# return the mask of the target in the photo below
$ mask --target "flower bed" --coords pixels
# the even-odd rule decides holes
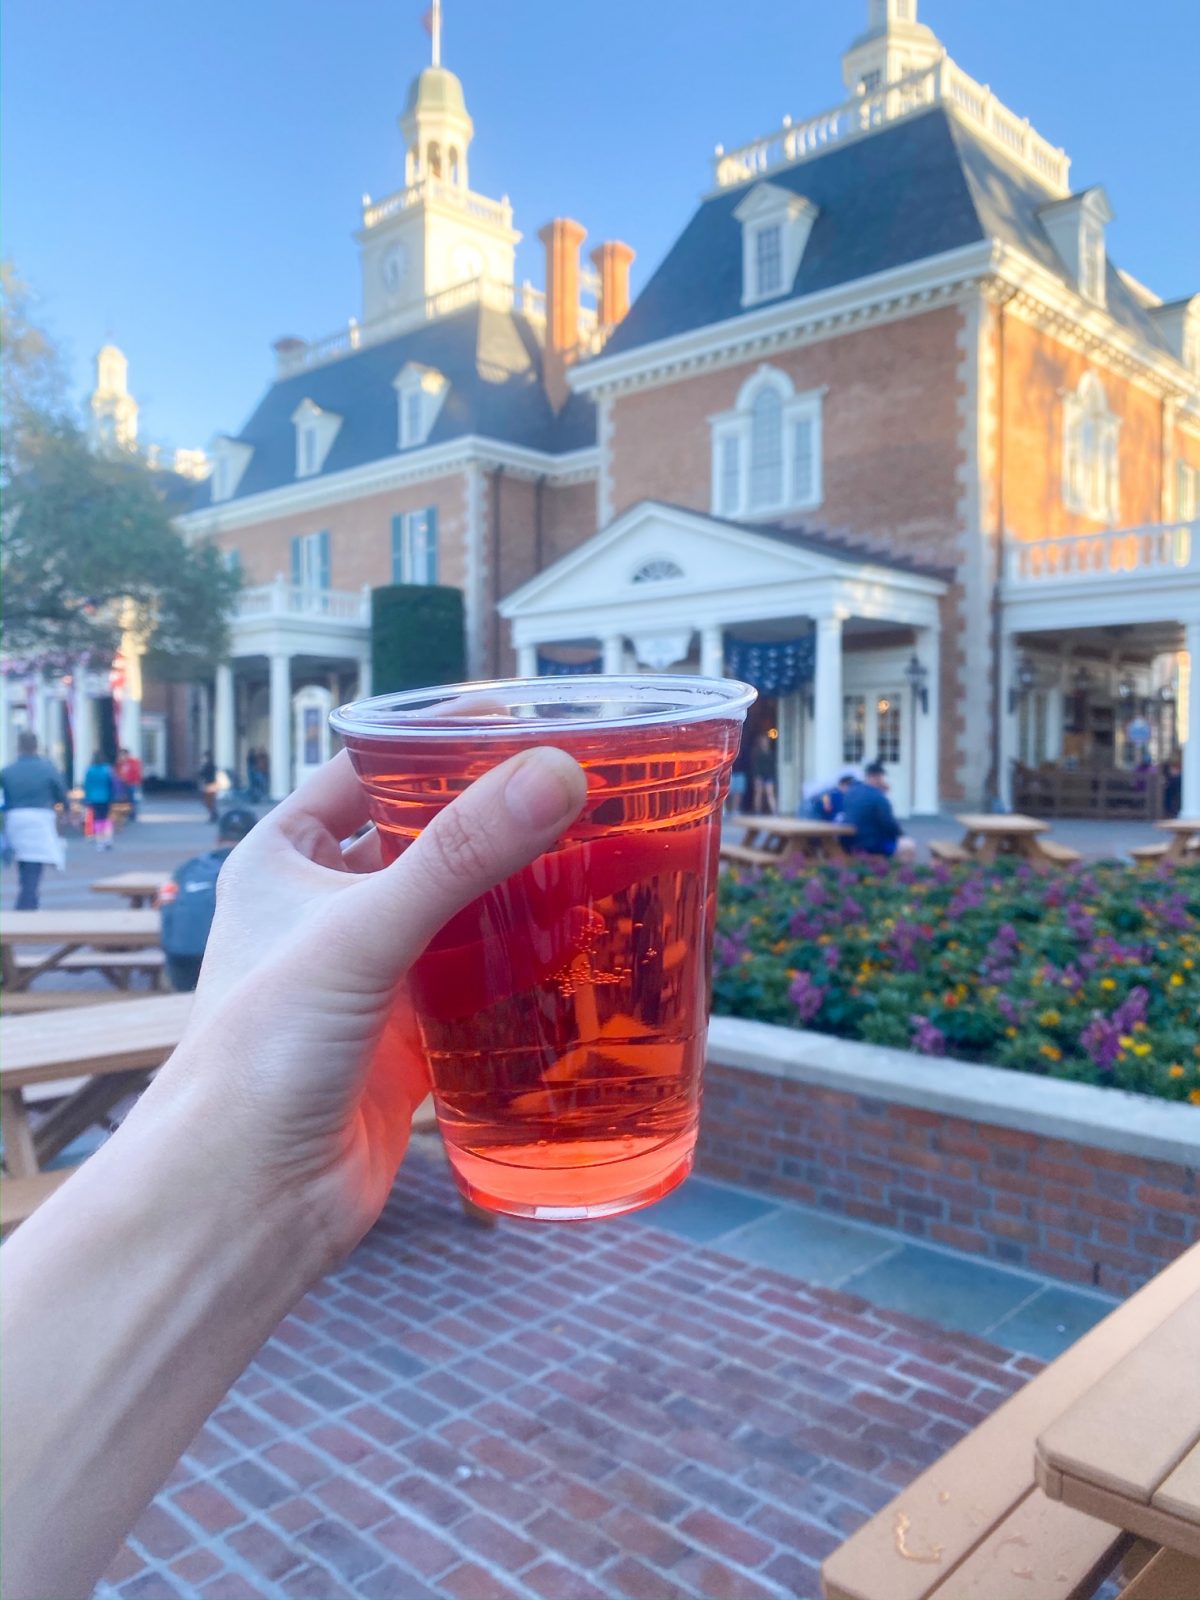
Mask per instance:
[[[1145,872],[1110,862],[1047,875],[1004,861],[993,867],[895,866],[851,863],[722,873],[714,957],[714,1009],[720,1013],[822,1031],[850,1038],[1200,1103],[1200,866]]]

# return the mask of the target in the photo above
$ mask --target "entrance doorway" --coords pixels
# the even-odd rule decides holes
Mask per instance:
[[[884,764],[893,807],[898,815],[910,815],[913,808],[913,775],[910,703],[912,693],[902,684],[883,684],[845,694],[843,698],[843,757],[847,764],[862,766],[877,760]]]

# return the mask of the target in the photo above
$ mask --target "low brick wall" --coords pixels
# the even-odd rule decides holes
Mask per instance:
[[[713,1019],[698,1162],[699,1172],[1012,1265],[1123,1295],[1133,1290],[1200,1236],[1200,1109],[949,1061],[940,1061],[752,1023]]]

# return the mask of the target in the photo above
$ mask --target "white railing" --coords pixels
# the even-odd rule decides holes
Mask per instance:
[[[237,621],[265,618],[287,619],[320,617],[334,620],[370,625],[370,587],[350,591],[291,585],[281,577],[268,584],[244,588],[238,593],[234,615]]]
[[[432,201],[458,209],[493,226],[512,229],[512,207],[506,197],[500,201],[495,201],[466,189],[434,178],[426,178],[375,202],[364,196],[363,209],[363,228],[368,230],[423,201]]]
[[[718,145],[714,159],[715,182],[719,188],[740,184],[780,167],[809,159],[835,144],[863,134],[933,104],[952,104],[962,117],[1048,187],[1065,196],[1069,191],[1069,158],[1003,105],[987,86],[978,84],[946,55],[932,65],[799,123],[787,117],[779,128],[761,138],[729,151]]]
[[[1100,577],[1114,581],[1129,581],[1131,577],[1177,572],[1200,572],[1200,521],[1160,524],[1015,543],[1008,552],[1008,577],[1011,582],[1040,583],[1084,577]]]

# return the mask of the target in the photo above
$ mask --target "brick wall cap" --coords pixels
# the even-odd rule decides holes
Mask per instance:
[[[1200,1108],[1125,1092],[879,1046],[742,1019],[713,1016],[708,1034],[709,1061],[774,1077],[865,1096],[1110,1151],[1191,1167],[1200,1167]]]

